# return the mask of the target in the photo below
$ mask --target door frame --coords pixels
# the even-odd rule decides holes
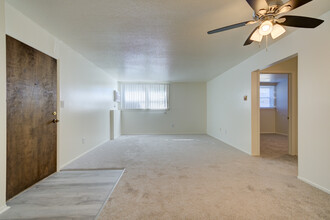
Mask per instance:
[[[260,70],[256,70],[251,73],[251,137],[251,152],[252,156],[260,156],[260,97],[260,89],[259,91],[260,85]]]
[[[60,99],[61,95],[60,86],[60,72],[61,64],[60,59],[54,57],[54,56],[50,56],[57,60],[57,119],[60,120],[59,123],[56,124],[57,128],[57,142],[56,140],[57,157],[56,159],[57,163],[56,172],[59,172],[61,168],[60,159],[60,149],[61,151],[60,145],[61,137],[60,139],[61,133],[61,117],[61,103]]]
[[[289,125],[289,136],[289,155],[298,156],[298,70],[296,74],[291,72],[275,71],[264,71],[259,69],[252,72],[251,75],[251,155],[256,156],[260,156],[260,93],[259,89],[260,87],[260,74],[288,74],[288,97],[289,101],[288,105]],[[294,55],[287,58],[274,63],[268,66],[269,67],[287,60],[298,55]]]

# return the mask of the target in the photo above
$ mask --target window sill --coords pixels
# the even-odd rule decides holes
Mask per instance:
[[[158,109],[160,110],[156,109],[121,109],[121,111],[126,112],[137,112],[152,113],[166,113],[171,109]]]
[[[276,107],[260,107],[260,109],[276,109]]]

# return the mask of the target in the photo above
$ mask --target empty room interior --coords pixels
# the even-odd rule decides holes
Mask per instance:
[[[0,0],[0,219],[252,219],[330,219],[330,0],[206,0],[202,1],[98,0]]]

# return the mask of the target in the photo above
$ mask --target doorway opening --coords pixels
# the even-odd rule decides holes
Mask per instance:
[[[297,55],[294,55],[271,65],[266,68],[252,72],[251,90],[252,144],[251,155],[276,158],[288,156],[298,156],[298,126],[297,122],[298,116],[297,106],[298,100],[297,94],[298,90],[297,83],[298,74],[297,67],[298,59]]]
[[[289,74],[284,73],[282,74],[276,74],[266,73],[260,72],[260,79],[259,91],[260,105],[260,156],[264,157],[277,158],[289,154],[289,142],[288,138],[289,132],[289,91],[288,93]]]

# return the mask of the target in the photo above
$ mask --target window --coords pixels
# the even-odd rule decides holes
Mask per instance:
[[[260,86],[260,107],[263,108],[275,108],[275,86],[271,85],[269,86]]]
[[[169,99],[169,84],[163,84],[157,83],[159,84],[137,83],[121,83],[121,109],[126,110],[124,109],[147,110],[166,110],[170,107],[168,105]]]

